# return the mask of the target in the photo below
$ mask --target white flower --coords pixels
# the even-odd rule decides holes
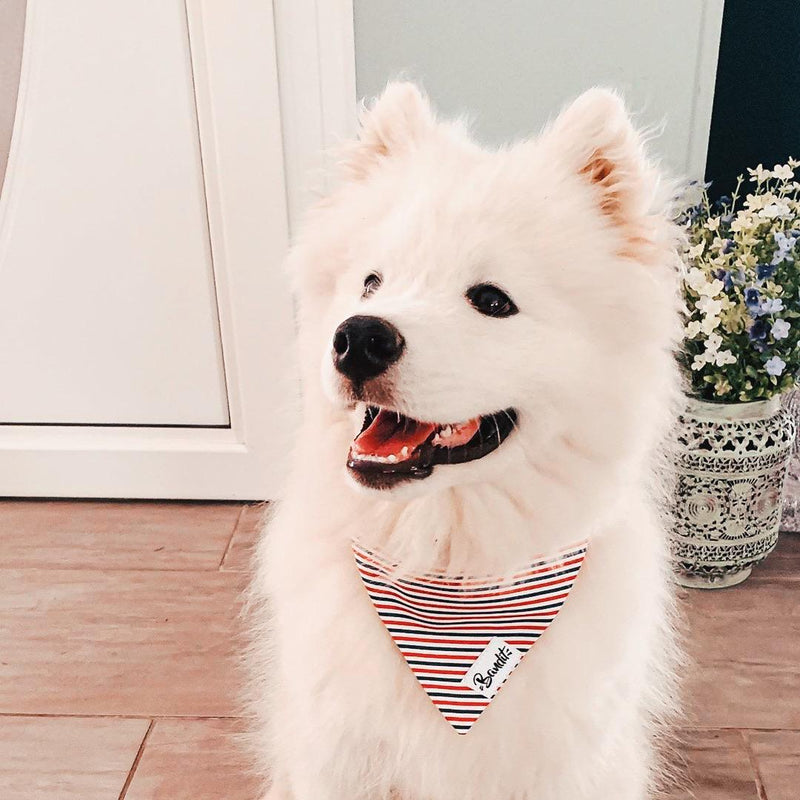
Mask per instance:
[[[701,323],[696,320],[692,320],[687,324],[685,329],[686,337],[691,339],[696,337],[701,331]]]
[[[706,358],[704,354],[699,354],[695,356],[693,361],[691,365],[691,369],[695,371],[702,369],[706,363]]]
[[[714,279],[713,281],[707,283],[700,291],[701,294],[712,298],[717,296],[724,289],[724,283],[718,279]]]
[[[708,336],[708,337],[705,343],[705,350],[707,354],[715,354],[719,347],[722,343],[722,338],[719,334],[713,333]]]
[[[723,282],[717,279],[709,281],[704,271],[696,267],[688,271],[685,279],[688,286],[701,296],[714,297],[718,295],[724,288]]]
[[[705,273],[700,269],[696,267],[692,267],[688,272],[686,276],[686,284],[697,293],[701,293],[701,289],[707,284],[707,278]]]
[[[780,200],[767,205],[758,212],[758,217],[770,219],[790,216],[792,213],[791,209],[785,201]]]
[[[721,350],[715,353],[715,364],[718,366],[723,366],[727,364],[733,364],[737,362],[736,358],[730,350]]]
[[[731,224],[731,230],[734,232],[742,232],[750,228],[754,227],[754,220],[752,215],[746,211],[739,211],[736,217]]]
[[[688,256],[691,258],[696,258],[702,255],[704,251],[705,247],[705,242],[702,241],[697,244],[693,246],[688,249]]]
[[[778,356],[774,356],[765,363],[765,366],[767,373],[773,376],[780,376],[783,372],[786,366],[786,362]]]
[[[766,192],[759,194],[747,194],[744,205],[748,210],[757,210],[767,205],[775,199],[775,195],[771,192]]]
[[[783,165],[775,165],[771,173],[773,177],[783,180],[792,180],[794,177],[794,171],[789,164]]]
[[[756,180],[760,183],[770,177],[770,171],[764,168],[762,164],[759,164],[753,169],[748,168],[748,173],[750,174],[751,178]]]
[[[709,217],[705,224],[705,227],[710,230],[715,231],[719,228],[720,222],[720,218],[711,216],[713,217]]]
[[[701,323],[701,329],[704,334],[709,335],[720,325],[720,318],[717,316],[705,316]]]
[[[714,299],[704,294],[695,304],[697,308],[707,316],[711,317],[715,317],[719,315],[723,308],[723,304],[721,300]]]
[[[773,324],[771,330],[772,335],[775,340],[779,340],[787,338],[791,327],[791,324],[787,321],[783,319],[777,319]]]

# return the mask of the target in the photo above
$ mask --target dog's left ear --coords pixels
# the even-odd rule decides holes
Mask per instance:
[[[382,95],[369,107],[365,107],[360,116],[360,128],[357,140],[345,148],[340,162],[347,176],[356,180],[364,179],[384,161],[411,151],[435,129],[435,120],[427,99],[415,84],[408,82],[393,82],[388,84]]]
[[[581,177],[593,188],[600,211],[613,223],[619,226],[629,225],[647,214],[653,191],[653,173],[644,154],[642,138],[633,126],[621,98],[611,90],[595,88],[584,93],[560,114],[546,134],[559,158],[566,159],[567,168]]]

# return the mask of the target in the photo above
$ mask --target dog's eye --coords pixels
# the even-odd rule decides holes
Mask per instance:
[[[466,294],[466,298],[476,310],[485,315],[499,318],[511,316],[518,313],[518,308],[507,294],[497,287],[490,284],[477,284],[469,289]]]
[[[377,290],[380,286],[382,282],[382,278],[380,274],[373,272],[368,274],[364,280],[363,287],[362,298],[365,298]]]

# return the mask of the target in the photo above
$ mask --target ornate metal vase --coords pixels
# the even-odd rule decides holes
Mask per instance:
[[[691,400],[680,418],[673,454],[678,476],[673,506],[674,523],[671,550],[678,570],[678,583],[695,588],[722,588],[738,584],[748,577],[753,567],[769,554],[777,542],[781,513],[781,503],[787,467],[790,461],[795,434],[793,415],[781,406],[780,396],[767,401],[735,404],[713,403]]]

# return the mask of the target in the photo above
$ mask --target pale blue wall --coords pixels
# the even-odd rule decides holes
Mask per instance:
[[[403,74],[421,81],[439,108],[450,115],[470,111],[479,138],[491,144],[534,133],[567,100],[596,83],[622,88],[632,108],[642,112],[643,123],[667,125],[663,137],[654,146],[675,170],[687,170],[695,87],[705,0],[486,0],[354,0],[357,80],[358,96],[374,96],[390,78]]]

